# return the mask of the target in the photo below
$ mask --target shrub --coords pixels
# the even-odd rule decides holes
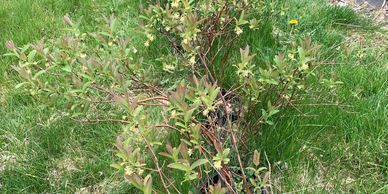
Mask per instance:
[[[249,46],[239,49],[235,44],[243,34],[259,29],[261,15],[265,6],[264,1],[257,0],[241,1],[204,0],[199,1],[173,0],[152,4],[148,7],[141,18],[141,27],[145,37],[144,46],[156,48],[155,40],[166,40],[172,49],[169,54],[156,53],[156,58],[142,58],[143,46],[132,44],[130,36],[117,29],[116,20],[112,17],[105,18],[106,22],[93,33],[81,32],[78,24],[65,15],[64,20],[68,27],[60,38],[42,41],[19,48],[10,41],[6,46],[11,52],[6,55],[16,56],[20,63],[14,67],[24,81],[16,86],[25,88],[34,97],[64,98],[71,102],[71,111],[84,122],[90,121],[91,117],[85,114],[85,110],[91,110],[105,118],[92,118],[97,122],[108,121],[124,123],[124,133],[117,138],[118,157],[120,161],[112,166],[124,171],[126,180],[145,193],[178,193],[196,190],[203,193],[256,193],[270,188],[269,171],[261,165],[258,151],[253,151],[251,160],[242,155],[241,149],[247,134],[254,133],[262,125],[272,125],[274,116],[294,98],[307,87],[306,80],[318,66],[313,62],[319,48],[311,44],[311,39],[307,38],[298,45],[292,43],[285,53],[278,54],[270,65],[264,66],[255,63],[255,54],[251,53]],[[173,82],[166,76],[159,78],[160,84],[149,82],[149,75],[156,76],[163,74],[158,71],[153,73],[152,69],[158,69],[156,61],[161,62],[163,70],[175,76]],[[232,69],[236,80],[233,87],[224,89],[223,85],[226,69]],[[167,137],[173,135],[174,144],[168,143]],[[240,60],[233,57],[239,52]]]

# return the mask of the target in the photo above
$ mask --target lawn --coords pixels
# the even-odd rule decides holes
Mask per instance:
[[[287,31],[289,19],[296,18],[299,22],[296,34],[312,36],[313,41],[321,45],[322,78],[311,81],[312,89],[307,91],[303,99],[297,101],[282,114],[277,117],[274,125],[261,128],[259,132],[245,140],[246,153],[257,149],[266,155],[272,171],[272,183],[276,193],[388,193],[388,139],[388,32],[368,18],[354,12],[351,8],[330,6],[325,0],[284,0],[284,13],[277,18],[269,20],[257,32],[244,35],[238,45],[250,44],[259,61],[273,58],[282,48],[283,38],[276,32]],[[121,173],[110,166],[116,160],[114,143],[117,136],[122,130],[122,125],[115,122],[81,123],[72,119],[66,111],[68,107],[64,101],[40,101],[19,88],[14,89],[20,79],[11,66],[17,62],[7,56],[0,56],[0,193],[133,193],[132,187],[125,181]],[[142,39],[136,37],[136,24],[139,17],[139,1],[69,0],[0,0],[0,53],[5,54],[4,42],[11,39],[19,46],[45,38],[56,37],[63,27],[62,16],[68,15],[75,19],[80,18],[82,29],[93,29],[97,19],[104,15],[116,15],[120,20],[125,33],[133,33],[135,40]],[[222,83],[226,86],[233,84],[233,76],[229,75],[229,82]],[[151,55],[157,50],[149,50],[147,54]]]

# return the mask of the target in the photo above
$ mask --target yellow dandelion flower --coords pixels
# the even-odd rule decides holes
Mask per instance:
[[[298,25],[298,20],[294,19],[291,19],[289,22],[290,25]]]

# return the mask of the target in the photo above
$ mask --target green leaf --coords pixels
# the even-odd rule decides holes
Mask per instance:
[[[99,33],[99,34],[112,38],[114,38],[112,35],[106,32],[102,32],[104,31],[100,32]]]
[[[228,149],[224,149],[223,152],[223,157],[227,157],[228,156],[230,152],[230,148],[226,148]]]
[[[42,74],[46,72],[46,70],[44,69],[42,70],[41,70],[34,75],[34,78],[36,78]]]
[[[184,124],[180,122],[176,122],[175,125],[181,127],[183,129],[187,129],[187,126]]]
[[[144,194],[152,194],[152,178],[150,174],[145,177],[143,185],[144,185],[144,189],[143,190]]]
[[[83,90],[76,89],[74,90],[70,90],[66,93],[72,94],[81,93],[82,91]]]
[[[72,72],[72,69],[70,65],[68,64],[66,65],[63,67],[62,66],[62,70],[63,70],[70,73]]]
[[[197,179],[198,175],[198,173],[196,172],[188,175],[187,174],[185,178],[186,180],[184,181],[189,181]]]
[[[187,164],[185,164],[177,162],[176,163],[172,163],[167,166],[170,168],[177,169],[183,171],[187,171],[185,172],[191,171],[191,169],[189,165]]]
[[[299,57],[301,61],[304,61],[306,56],[305,53],[304,49],[302,47],[298,47],[298,51]]]
[[[241,13],[238,23],[238,25],[243,25],[249,23],[249,22],[244,19],[245,14],[245,10],[244,9]]]
[[[118,170],[120,170],[124,168],[120,165],[116,163],[114,163],[110,165],[112,167]]]
[[[184,115],[184,121],[187,122],[192,118],[193,112],[197,109],[195,107],[187,111]]]
[[[212,103],[214,103],[214,101],[216,98],[220,90],[219,86],[218,88],[217,88],[213,91],[212,92],[210,95],[210,100],[211,98]]]
[[[189,143],[192,141],[189,142],[188,140],[184,139],[179,139],[188,145],[191,146],[192,144],[193,143]]]
[[[125,177],[128,181],[128,182],[134,186],[138,189],[143,191],[144,190],[143,185],[140,178],[135,174],[130,174],[132,175],[125,175]]]
[[[196,145],[200,144],[199,143],[198,141],[192,139],[191,141],[190,139],[190,142]]]
[[[173,159],[172,155],[169,154],[165,152],[161,152],[160,154],[159,152],[159,155],[164,156],[168,158]]]
[[[188,0],[182,0],[182,2],[186,10],[190,10],[190,3],[193,1],[188,2]]]
[[[276,109],[273,110],[271,110],[268,115],[268,117],[270,117],[278,113],[280,111]]]
[[[24,82],[17,84],[15,87],[15,89],[17,89],[29,83],[30,82]]]
[[[21,48],[21,53],[24,53],[29,47],[30,49],[30,44],[28,44],[24,46]]]
[[[14,56],[19,57],[19,55],[15,53],[5,53],[7,54],[3,54],[3,56]]]
[[[192,170],[199,166],[203,165],[204,164],[208,163],[208,160],[204,159],[200,159],[196,161],[191,165],[191,168]]]
[[[116,154],[116,156],[124,160],[128,159],[127,158],[123,153],[120,152]]]
[[[84,73],[79,73],[79,75],[80,75],[84,78],[89,80],[93,80],[93,78],[88,75]],[[70,71],[71,71],[71,70],[70,69]]]
[[[28,55],[27,57],[29,62],[33,61],[33,59],[34,59],[37,52],[36,50],[32,50]]]

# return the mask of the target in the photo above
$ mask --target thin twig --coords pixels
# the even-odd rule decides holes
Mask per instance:
[[[154,162],[157,168],[158,173],[162,182],[164,188],[168,194],[170,194],[170,192],[166,184],[163,176],[162,171],[159,165],[159,161],[155,154],[155,153],[152,148],[152,147],[144,136],[139,132],[139,133],[145,142],[147,147],[149,150],[152,156]]]

